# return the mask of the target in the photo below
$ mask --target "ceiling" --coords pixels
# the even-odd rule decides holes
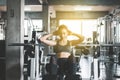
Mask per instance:
[[[53,7],[55,11],[110,11],[117,7],[118,6],[106,6],[98,5],[94,6],[80,5],[54,5],[50,6]]]
[[[101,5],[93,6],[89,6],[83,5],[85,6],[77,5],[50,5],[49,8],[56,11],[110,11],[117,7],[118,6],[99,6]],[[42,5],[26,5],[25,7],[25,11],[31,11],[33,12],[36,11],[34,12],[38,11],[42,11]],[[0,6],[0,11],[6,11],[6,6]]]
[[[28,11],[32,11],[32,12],[36,11],[34,12],[38,11],[42,11],[42,6],[44,5],[41,5],[41,1],[44,1],[45,3],[49,3],[49,8],[55,11],[110,11],[116,8],[117,6],[118,8],[119,0],[113,0],[115,1],[110,0],[106,0],[102,1],[98,0],[90,0],[92,1],[87,0],[83,1],[84,0],[68,0],[70,1],[64,0],[25,0],[25,9],[23,10]],[[1,1],[0,1],[0,11],[6,11],[6,5],[5,7],[6,3],[6,0],[2,0],[2,2]],[[2,5],[1,3],[2,3],[3,3]]]

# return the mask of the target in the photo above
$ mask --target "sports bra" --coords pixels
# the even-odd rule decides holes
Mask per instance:
[[[72,50],[70,45],[70,41],[67,41],[69,42],[65,45],[64,46],[60,45],[58,41],[57,40],[57,45],[54,46],[54,52],[57,53],[63,52],[67,52],[71,53]]]

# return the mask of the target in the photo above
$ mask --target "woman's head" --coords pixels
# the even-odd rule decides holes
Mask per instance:
[[[56,31],[55,30],[55,34],[60,36],[61,38],[65,38],[66,37],[70,34],[70,30],[68,29],[66,25],[60,25]]]

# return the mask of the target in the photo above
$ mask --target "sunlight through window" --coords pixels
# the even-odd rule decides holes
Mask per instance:
[[[59,21],[59,25],[64,24],[69,27],[67,28],[74,32],[80,34],[81,34],[86,37],[85,38],[85,39],[90,38],[92,39],[93,33],[93,31],[97,31],[97,20],[91,19],[87,19],[89,20],[61,20]],[[75,37],[71,36],[67,39],[75,39]]]
[[[59,25],[64,24],[69,27],[68,28],[68,29],[76,33],[81,34],[81,21],[79,20],[60,20],[60,21]]]
[[[81,21],[79,20],[60,20],[59,25],[62,25],[63,24],[67,26],[69,30],[70,30],[75,33],[81,34]],[[69,36],[68,39],[69,40],[75,39],[77,38],[73,36]]]

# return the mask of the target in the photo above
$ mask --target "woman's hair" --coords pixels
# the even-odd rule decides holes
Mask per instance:
[[[63,29],[66,29],[68,32],[69,35],[71,32],[67,27],[66,25],[60,25],[55,32],[52,33],[55,35],[59,35]]]

